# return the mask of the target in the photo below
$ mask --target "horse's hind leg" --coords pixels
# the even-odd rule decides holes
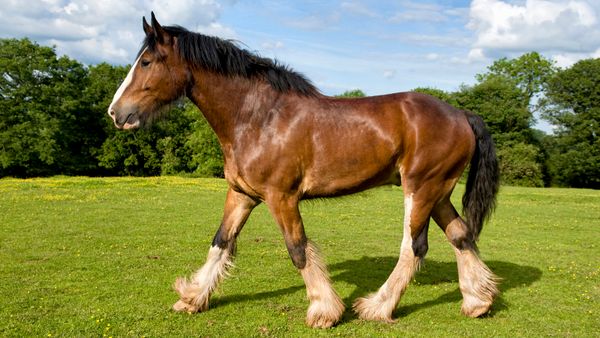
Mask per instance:
[[[468,227],[458,214],[448,198],[445,198],[439,203],[435,207],[432,214],[435,220],[445,233],[455,251],[456,255],[458,268],[460,289],[463,296],[463,302],[461,310],[464,314],[470,317],[478,317],[488,312],[493,302],[494,298],[498,295],[499,291],[497,287],[497,278],[481,260],[478,255],[476,245],[468,232]]]
[[[310,304],[307,313],[306,324],[312,327],[327,328],[336,324],[340,319],[344,310],[344,305],[340,298],[333,288],[325,265],[315,245],[307,240],[298,207],[298,201],[297,197],[278,194],[267,199],[267,203],[271,212],[282,230],[288,251],[293,263],[302,275],[305,283]]]
[[[403,239],[401,246],[399,259],[394,269],[386,281],[377,292],[366,297],[357,299],[353,306],[354,310],[362,319],[392,322],[392,314],[401,297],[419,266],[428,249],[427,238],[427,233],[431,209],[433,205],[430,185],[425,185],[415,193],[409,191],[405,185],[404,202],[405,207]]]
[[[253,209],[259,202],[245,195],[229,189],[225,204],[223,220],[219,229],[214,238],[205,263],[197,272],[193,274],[191,280],[183,278],[178,278],[174,285],[174,289],[180,295],[180,300],[174,304],[173,309],[177,311],[197,312],[207,310],[210,296],[219,283],[227,273],[232,264],[233,255],[235,254],[236,238],[249,216]]]

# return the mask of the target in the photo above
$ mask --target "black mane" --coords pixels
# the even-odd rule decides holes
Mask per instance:
[[[260,78],[266,80],[275,90],[283,93],[293,91],[306,96],[312,96],[318,93],[318,89],[304,76],[288,67],[279,63],[275,60],[261,57],[237,46],[234,42],[214,37],[192,32],[180,26],[164,26],[162,27],[169,35],[177,37],[179,53],[188,62],[226,76],[241,76],[249,79]],[[140,54],[146,48],[153,51],[157,42],[153,34],[145,38]]]

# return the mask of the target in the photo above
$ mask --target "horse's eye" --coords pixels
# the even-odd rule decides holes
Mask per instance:
[[[141,66],[145,68],[145,67],[149,66],[151,62],[147,60],[142,60],[141,62]]]

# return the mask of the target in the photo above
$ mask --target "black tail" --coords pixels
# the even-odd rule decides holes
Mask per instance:
[[[496,203],[496,197],[499,187],[499,169],[495,146],[482,118],[469,112],[465,112],[476,139],[476,146],[474,154],[471,160],[465,193],[462,199],[463,207],[463,213],[466,218],[472,240],[476,242],[482,229],[484,223],[494,210]]]

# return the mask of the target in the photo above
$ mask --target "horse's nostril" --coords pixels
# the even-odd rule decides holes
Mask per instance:
[[[109,110],[109,115],[114,117],[115,115],[115,111],[112,109]]]

